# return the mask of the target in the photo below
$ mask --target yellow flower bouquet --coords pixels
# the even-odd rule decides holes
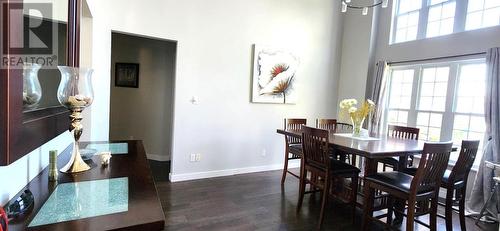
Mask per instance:
[[[369,99],[365,100],[359,108],[357,106],[359,102],[355,99],[345,99],[340,102],[341,115],[347,115],[350,117],[353,127],[353,137],[359,137],[361,133],[361,128],[363,124],[365,119],[370,113],[374,111],[375,107],[375,103]]]

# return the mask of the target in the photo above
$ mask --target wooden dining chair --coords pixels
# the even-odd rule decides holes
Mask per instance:
[[[327,130],[331,132],[336,132],[337,126],[337,120],[335,119],[316,119],[316,128]]]
[[[337,127],[336,132],[339,133],[352,133],[353,131],[353,125],[351,124],[339,122],[337,122]]]
[[[298,175],[288,170],[288,164],[289,160],[301,159],[302,154],[302,150],[301,139],[285,135],[285,153],[283,173],[282,175],[281,184],[284,185],[287,173],[298,178],[300,177]],[[303,125],[306,125],[307,121],[306,119],[289,118],[284,120],[284,130],[293,130],[300,131]]]
[[[451,171],[447,169],[442,180],[441,187],[446,188],[447,191],[446,196],[445,209],[446,231],[453,231],[452,222],[452,211],[454,199],[453,195],[456,191],[457,198],[459,202],[459,217],[461,229],[462,231],[466,231],[465,216],[465,200],[468,177],[476,157],[480,141],[462,141],[461,150],[457,161]]]
[[[333,133],[347,133],[352,132],[353,127],[351,124],[343,123],[338,123],[336,119],[317,119],[316,122],[316,128],[318,128],[328,130]],[[337,151],[335,157],[339,160],[346,162],[352,165],[355,165],[356,160],[356,156],[345,153],[340,153],[342,152]]]
[[[320,189],[322,200],[319,221],[317,227],[318,231],[320,229],[324,218],[325,209],[328,203],[333,178],[351,178],[351,189],[352,189],[349,202],[352,207],[352,214],[353,224],[355,218],[356,200],[358,181],[359,169],[353,166],[343,162],[330,158],[329,139],[329,132],[326,130],[308,127],[304,126],[302,135],[303,157],[303,166],[301,169],[299,195],[297,207],[297,213],[300,211],[305,193],[315,192],[313,191],[306,192],[305,189],[307,184],[313,185],[312,189]]]
[[[404,139],[418,140],[419,136],[419,128],[408,127],[393,125],[388,125],[388,134],[386,134],[390,137]],[[378,161],[383,164],[383,171],[385,172],[387,167],[389,167],[396,171],[399,170],[399,159],[400,157],[386,157],[388,158],[382,158],[382,159]],[[412,166],[413,165],[413,161],[414,157],[412,156],[408,156],[410,157],[402,157],[400,158],[409,158],[408,166]]]
[[[439,203],[440,205],[445,206],[445,215],[439,217],[445,218],[446,222],[446,231],[453,231],[452,215],[453,205],[455,201],[458,201],[459,207],[458,211],[461,228],[462,231],[466,231],[465,218],[465,199],[468,177],[476,157],[480,141],[476,140],[472,141],[463,140],[461,146],[461,150],[457,161],[451,170],[445,170],[441,183],[441,187],[446,189],[446,199],[445,203]],[[409,168],[404,171],[412,175],[416,175],[417,168]]]
[[[392,229],[392,216],[394,211],[393,206],[395,200],[407,201],[407,218],[406,231],[414,231],[414,221],[425,226],[432,230],[436,230],[437,222],[437,210],[439,190],[444,173],[448,165],[449,156],[452,149],[452,142],[446,142],[442,143],[425,143],[418,168],[414,176],[398,171],[377,173],[372,175],[366,176],[364,180],[367,194],[365,196],[363,221],[362,230],[365,231],[369,230],[369,224],[371,220],[381,222],[378,218],[386,217],[386,228]],[[382,216],[373,217],[373,201],[375,189],[388,193],[388,213]],[[416,203],[430,201],[430,209],[425,209],[426,213],[416,213]],[[430,213],[430,224],[424,224],[414,218],[428,213]],[[396,211],[400,213],[404,215],[404,211]],[[429,203],[423,203],[422,204],[429,205]]]

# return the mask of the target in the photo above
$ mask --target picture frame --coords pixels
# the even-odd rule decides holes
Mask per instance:
[[[139,86],[139,64],[137,63],[122,63],[120,62],[115,64],[115,86],[117,87],[121,87],[138,88]]]
[[[253,60],[252,89],[251,103],[258,103],[291,104],[296,104],[298,96],[297,97],[296,82],[296,74],[299,64],[299,59],[294,53],[286,49],[279,48],[257,44],[253,44]]]

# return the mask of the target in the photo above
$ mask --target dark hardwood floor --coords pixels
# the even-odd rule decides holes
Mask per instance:
[[[300,215],[295,213],[298,195],[298,179],[291,177],[287,178],[284,189],[280,187],[281,171],[272,171],[174,183],[168,182],[168,175],[170,167],[170,162],[159,162],[151,161],[151,166],[162,205],[164,210],[166,222],[165,230],[207,231],[214,230],[314,230],[320,207],[320,199],[319,194],[314,197],[310,195],[306,195]],[[360,229],[361,219],[361,210],[358,210],[358,216],[354,224],[352,224],[348,207],[340,203],[332,202],[326,215],[323,230],[331,230],[352,231]],[[477,230],[498,231],[498,224],[482,224],[475,226],[473,219],[467,218],[467,230],[472,231]],[[460,230],[458,218],[454,213],[454,230]],[[444,220],[439,218],[438,230],[445,230]],[[377,225],[373,225],[371,230],[377,231],[383,229]],[[415,230],[429,230],[424,227],[419,227]],[[421,219],[427,221],[426,216]]]

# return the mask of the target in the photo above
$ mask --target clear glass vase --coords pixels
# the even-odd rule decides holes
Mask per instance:
[[[83,131],[83,125],[80,123],[83,118],[82,113],[83,109],[91,105],[94,97],[91,78],[93,70],[88,68],[80,68],[64,66],[58,66],[61,73],[61,81],[58,88],[57,97],[61,104],[71,111],[70,118],[71,122],[69,131],[72,132],[75,142],[74,142],[72,155],[69,162],[60,170],[63,172],[67,172],[71,173],[89,170],[91,168],[82,159],[79,148],[79,140]]]
[[[23,66],[23,109],[28,110],[36,108],[42,96],[42,89],[38,77],[38,72],[41,67],[41,65],[34,63],[24,63]]]
[[[353,126],[353,131],[352,136],[355,137],[360,137],[361,135],[361,131],[365,118],[366,117],[360,118],[351,117],[351,121]]]

